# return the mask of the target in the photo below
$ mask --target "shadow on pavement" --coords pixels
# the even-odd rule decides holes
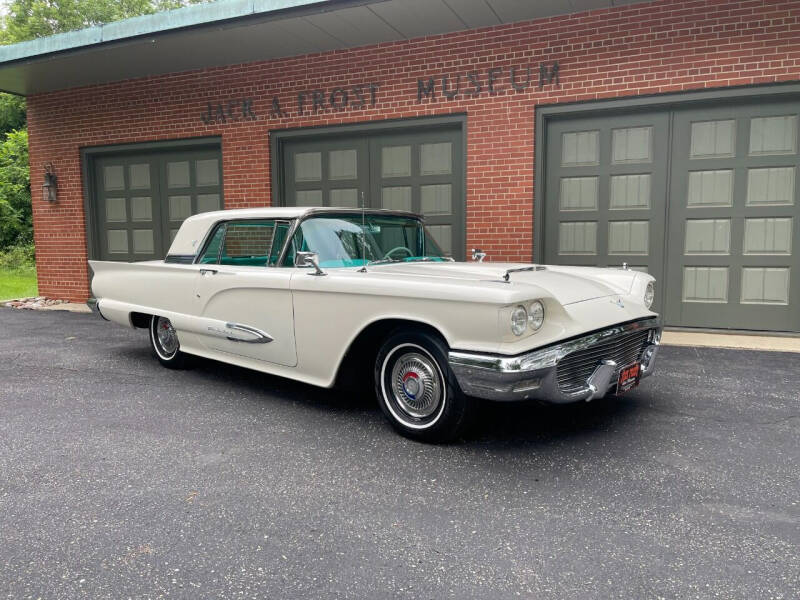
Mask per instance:
[[[543,445],[609,430],[632,418],[640,408],[637,399],[637,391],[624,397],[610,397],[589,403],[582,402],[568,405],[543,405],[532,402],[511,403],[483,402],[480,407],[477,422],[468,436],[459,442],[486,444],[497,442],[512,442],[516,445]],[[253,402],[286,402],[314,412],[351,413],[361,419],[365,413],[376,419],[384,419],[369,386],[359,391],[322,388],[208,359],[195,358],[193,368],[180,372],[208,391],[215,389],[235,389]],[[157,364],[149,348],[128,345],[113,349],[116,355],[127,360]],[[176,372],[162,369],[164,377],[176,377]]]

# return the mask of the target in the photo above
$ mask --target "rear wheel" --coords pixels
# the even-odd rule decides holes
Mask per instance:
[[[149,330],[151,346],[154,354],[160,363],[166,367],[176,369],[185,368],[188,364],[188,356],[184,353],[180,351],[180,346],[176,332],[170,320],[164,317],[154,315],[151,318]]]
[[[464,433],[471,421],[475,411],[474,400],[465,396],[461,391],[447,361],[447,345],[438,337],[422,331],[409,331],[392,334],[384,343],[378,353],[375,365],[375,383],[378,400],[382,410],[389,421],[398,432],[410,438],[431,442],[446,442]]]

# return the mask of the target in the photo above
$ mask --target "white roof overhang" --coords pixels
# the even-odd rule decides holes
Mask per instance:
[[[197,5],[6,46],[0,47],[0,90],[26,95],[168,73],[287,57],[421,37],[652,0],[222,0],[213,3]]]

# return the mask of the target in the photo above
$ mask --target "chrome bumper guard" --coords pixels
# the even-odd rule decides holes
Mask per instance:
[[[560,360],[571,354],[612,340],[617,336],[636,331],[649,331],[639,359],[642,379],[652,374],[661,337],[661,327],[657,318],[651,318],[615,326],[519,355],[509,357],[451,350],[449,354],[449,363],[463,392],[468,395],[491,400],[509,401],[534,399],[552,403],[567,403],[591,400],[604,397],[617,383],[620,369],[629,365],[616,364],[613,360],[600,360],[591,375],[587,378],[584,386],[577,390],[565,392],[560,389],[557,379],[557,367]]]

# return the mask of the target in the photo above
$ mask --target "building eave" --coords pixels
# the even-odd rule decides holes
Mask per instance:
[[[214,3],[197,5],[0,47],[0,90],[20,95],[27,95],[149,76],[317,53],[383,43],[598,9],[653,0],[546,0],[531,2],[512,0],[221,0]]]

